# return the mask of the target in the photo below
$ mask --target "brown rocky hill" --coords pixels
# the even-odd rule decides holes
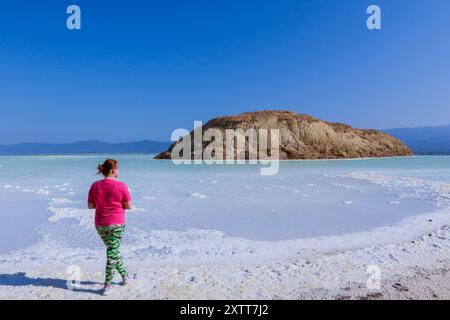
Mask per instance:
[[[202,126],[203,133],[210,128],[216,128],[223,132],[224,138],[226,129],[264,129],[279,129],[280,139],[279,157],[283,160],[288,159],[334,159],[380,157],[403,156],[409,156],[413,153],[399,140],[381,131],[370,129],[356,129],[344,124],[326,122],[305,114],[298,114],[287,111],[261,111],[257,112],[249,112],[234,116],[229,116],[214,118]],[[178,142],[174,142],[168,150],[157,155],[154,159],[170,159],[172,150]],[[203,148],[207,146],[209,142],[203,142]]]

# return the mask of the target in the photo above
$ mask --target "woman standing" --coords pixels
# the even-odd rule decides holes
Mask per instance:
[[[116,269],[122,277],[122,285],[128,284],[129,278],[122,260],[120,252],[120,243],[125,230],[125,209],[131,209],[131,197],[128,188],[125,183],[116,180],[119,175],[119,170],[118,161],[109,159],[98,166],[98,173],[103,175],[104,179],[94,182],[89,190],[88,205],[88,209],[96,209],[95,214],[95,224],[97,232],[106,246],[107,250],[107,259],[103,295],[109,295],[114,288],[112,283]]]

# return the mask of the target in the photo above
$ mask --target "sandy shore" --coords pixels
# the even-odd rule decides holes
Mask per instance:
[[[396,224],[362,232],[323,237],[276,241],[257,241],[229,236],[217,230],[191,229],[183,231],[159,230],[143,231],[136,230],[128,235],[134,238],[122,247],[122,253],[129,270],[133,274],[134,280],[127,287],[118,287],[107,299],[450,299],[450,184],[407,177],[388,177],[383,175],[358,173],[350,176],[384,186],[401,198],[413,197],[436,204],[436,210],[424,214],[408,217]],[[99,294],[102,286],[105,258],[104,249],[94,233],[91,241],[97,241],[98,245],[88,246],[71,245],[70,241],[64,242],[43,233],[40,241],[30,246],[0,256],[0,299],[106,299]],[[50,222],[69,218],[78,221],[72,232],[83,228],[91,230],[91,223],[84,209],[63,208],[48,218]],[[80,282],[74,287],[66,282],[77,278]],[[63,238],[70,240],[71,233],[66,233]],[[75,238],[73,243],[78,244],[79,239]]]
[[[245,262],[229,264],[179,265],[166,265],[152,266],[151,261],[134,261],[128,265],[133,270],[135,279],[126,287],[117,287],[108,299],[450,299],[450,226],[446,225],[432,232],[412,240],[400,243],[325,254],[310,252],[307,258],[283,259],[275,261],[245,265]],[[88,263],[81,261],[79,265],[82,271],[81,283],[77,289],[67,289],[67,266],[55,264],[44,266],[32,262],[28,264],[20,263],[20,269],[10,261],[3,265],[0,277],[0,299],[106,299],[99,294],[103,275],[100,269],[92,269],[92,262]],[[369,289],[366,285],[370,275],[367,271],[368,265],[375,265],[380,269],[381,287]]]

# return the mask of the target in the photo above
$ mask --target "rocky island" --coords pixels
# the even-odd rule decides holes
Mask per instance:
[[[211,128],[218,129],[225,134],[226,129],[239,130],[258,129],[279,130],[279,160],[312,159],[337,159],[406,156],[413,154],[404,143],[388,134],[378,130],[370,129],[357,129],[345,124],[327,122],[305,114],[297,114],[292,111],[268,111],[250,112],[232,116],[217,117],[209,121],[201,127],[202,133]],[[157,155],[154,159],[171,159],[171,152],[180,141],[176,141],[165,151]],[[211,142],[203,142],[203,149]],[[190,136],[192,140],[194,136],[192,131]]]

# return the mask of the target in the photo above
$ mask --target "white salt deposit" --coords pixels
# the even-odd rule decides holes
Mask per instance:
[[[138,273],[153,269],[152,277],[142,277],[138,286],[153,297],[194,297],[206,292],[221,297],[270,297],[278,286],[284,285],[284,277],[293,285],[308,285],[305,279],[335,287],[343,283],[332,280],[338,270],[343,270],[352,281],[358,281],[367,264],[376,263],[382,265],[387,273],[393,270],[409,270],[411,265],[431,266],[450,257],[447,225],[450,224],[450,183],[424,178],[438,176],[449,168],[450,157],[436,157],[325,162],[282,162],[278,176],[260,176],[257,167],[229,166],[216,167],[202,166],[175,167],[168,161],[150,161],[146,156],[120,156],[122,180],[131,188],[135,209],[127,214],[127,231],[123,241],[123,253],[127,263]],[[43,278],[60,277],[68,265],[77,264],[100,281],[104,248],[93,227],[93,212],[85,207],[88,188],[95,178],[95,166],[103,157],[19,157],[14,159],[1,157],[5,167],[0,176],[1,183],[0,204],[8,210],[0,210],[0,226],[12,231],[0,245],[1,273],[28,270]],[[35,297],[34,293],[47,288],[3,287],[0,279],[0,297]],[[242,268],[250,269],[255,283],[247,292],[236,296],[227,291],[227,287],[247,280]],[[205,280],[203,286],[194,286],[198,291],[183,294],[184,275]],[[74,169],[53,171],[54,163]],[[31,231],[20,233],[24,220]],[[212,287],[210,276],[217,279],[218,286]],[[17,175],[17,171],[26,172],[28,167],[31,175]],[[39,158],[39,170],[32,170]],[[268,276],[274,272],[281,274],[273,278]],[[293,292],[286,283],[285,292]],[[157,286],[158,292],[146,290]],[[405,245],[414,239],[418,243]],[[261,296],[252,292],[258,288]],[[173,284],[179,291],[168,288]],[[53,288],[50,295],[60,291]],[[55,186],[49,191],[46,186]]]

